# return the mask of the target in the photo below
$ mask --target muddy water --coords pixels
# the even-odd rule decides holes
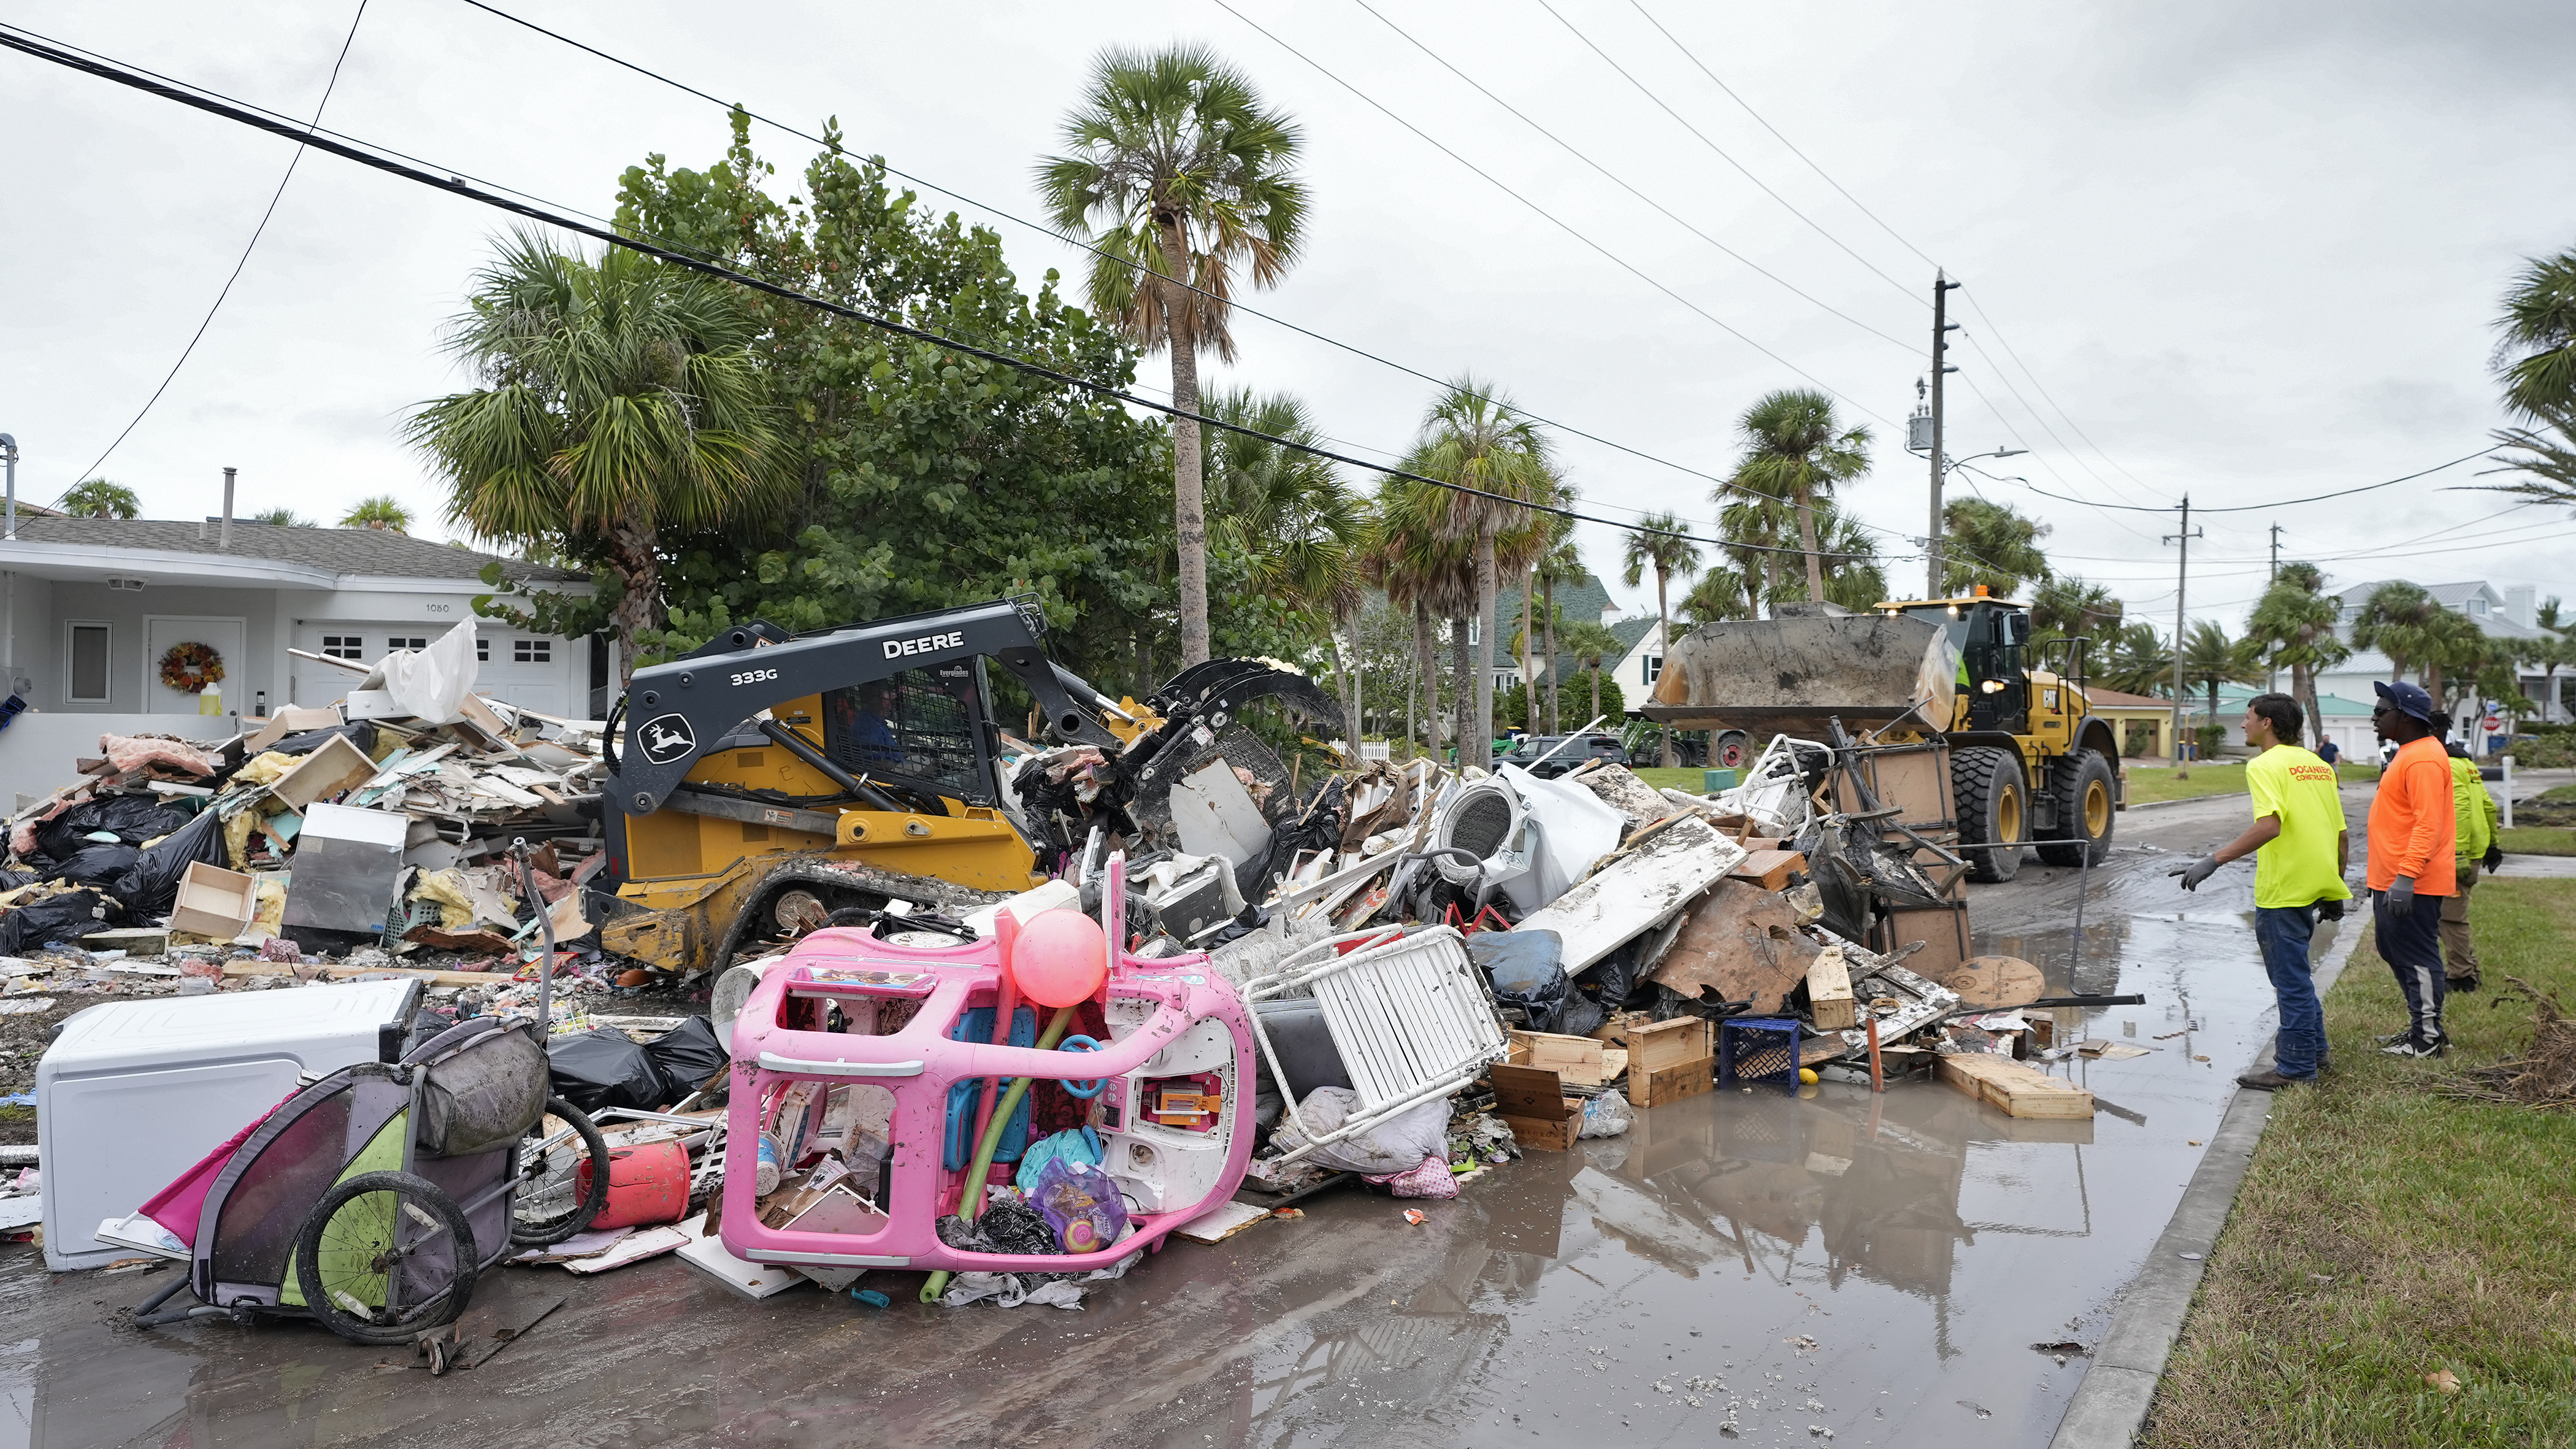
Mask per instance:
[[[569,1295],[566,1306],[483,1368],[432,1381],[304,1326],[203,1323],[146,1335],[113,1327],[113,1308],[142,1299],[164,1274],[46,1276],[24,1249],[0,1257],[0,1449],[26,1445],[591,1444],[1427,1445],[1709,1443],[1817,1444],[2010,1446],[2045,1444],[2083,1368],[2030,1345],[2098,1339],[2109,1303],[2163,1228],[2239,1071],[2269,1035],[2269,1000],[2243,915],[2222,914],[2088,922],[2082,987],[2145,992],[2147,1006],[2067,1014],[2067,1032],[2148,1048],[2130,1059],[2058,1065],[2099,1095],[2092,1123],[2017,1122],[1935,1083],[1825,1083],[1798,1096],[1730,1089],[1643,1114],[1632,1133],[1487,1173],[1412,1228],[1392,1200],[1348,1191],[1311,1202],[1303,1222],[1269,1221],[1217,1248],[1179,1244],[1093,1294],[1085,1311],[924,1308],[911,1300],[918,1276],[875,1275],[897,1306],[883,1312],[807,1289],[749,1305],[669,1259],[585,1281],[549,1271],[496,1273],[479,1295]],[[2072,933],[2063,927],[1979,942],[2044,964],[2053,992],[2070,984]]]

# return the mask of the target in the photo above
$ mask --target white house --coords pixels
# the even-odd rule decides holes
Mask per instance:
[[[2435,601],[2470,618],[2490,639],[2506,641],[2544,639],[2549,634],[2536,623],[2535,587],[2521,584],[2500,591],[2483,580],[2421,586]],[[2390,679],[2393,665],[2383,653],[2359,650],[2336,669],[2317,675],[2318,691],[2365,703],[2375,698],[2372,683]],[[2542,706],[2541,720],[2553,722],[2569,720],[2571,712],[2556,699],[2547,698],[2543,670],[2525,665],[2517,670],[2523,696]],[[2390,580],[2354,584],[2335,592],[2342,608],[2336,632],[2349,643],[2353,621],[2372,594]],[[2483,701],[2474,696],[2464,701],[2459,712],[2465,720],[2483,709]],[[2559,670],[2556,681],[2563,690],[2570,677],[2569,671]]]
[[[163,684],[160,664],[175,645],[202,644],[221,658],[223,715],[254,714],[290,703],[321,705],[346,694],[354,674],[290,654],[289,649],[366,661],[397,647],[419,647],[473,613],[473,596],[495,592],[478,575],[496,560],[507,578],[586,595],[586,576],[375,529],[294,527],[257,523],[22,517],[16,539],[0,539],[0,596],[5,596],[5,623],[0,629],[0,680],[29,707],[0,734],[0,777],[19,791],[56,786],[74,754],[94,754],[97,733],[151,731],[207,736],[231,733],[227,721],[201,716],[201,698]],[[607,641],[538,636],[479,619],[479,691],[544,712],[598,718],[609,702],[617,669]]]

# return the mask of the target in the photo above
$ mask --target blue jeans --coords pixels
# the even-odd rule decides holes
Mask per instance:
[[[2266,968],[2276,993],[2279,1019],[2275,1070],[2286,1079],[2310,1079],[2327,1065],[2328,1049],[2320,1000],[2315,990],[2309,958],[2316,917],[2315,906],[2257,908],[2256,934]]]

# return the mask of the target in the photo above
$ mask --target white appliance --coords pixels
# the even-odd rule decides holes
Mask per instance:
[[[38,1064],[36,1083],[46,1263],[54,1271],[100,1266],[133,1252],[94,1237],[103,1220],[125,1217],[205,1156],[294,1091],[301,1073],[324,1073],[356,1062],[399,1059],[422,987],[416,980],[392,980],[104,1003],[67,1018]]]

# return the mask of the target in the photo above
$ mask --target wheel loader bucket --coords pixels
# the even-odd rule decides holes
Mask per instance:
[[[1649,701],[1640,710],[1647,718],[1681,729],[1739,728],[1759,740],[1778,732],[1811,739],[1825,739],[1828,719],[1838,718],[1854,734],[1896,725],[1942,732],[1952,721],[1960,654],[1937,621],[1910,615],[1856,614],[1726,622],[1702,626],[1679,640],[1669,652]]]

